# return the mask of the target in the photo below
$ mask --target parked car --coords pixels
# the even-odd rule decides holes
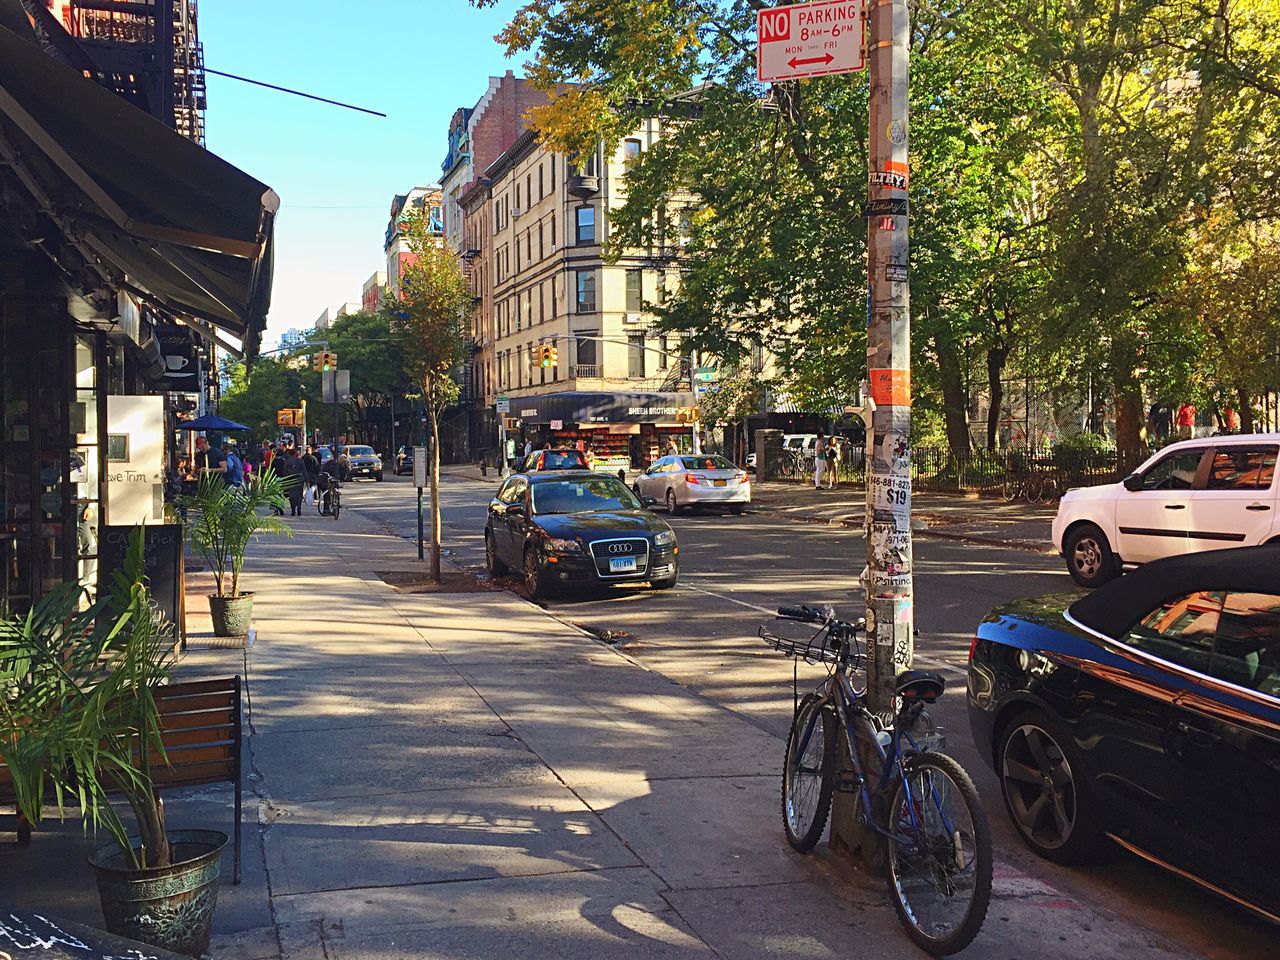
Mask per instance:
[[[408,446],[400,446],[397,451],[393,463],[393,473],[398,476],[403,474],[412,473],[414,466],[414,451],[412,447]]]
[[[341,462],[347,475],[342,479],[365,477],[380,482],[383,478],[383,466],[381,458],[370,445],[346,445],[341,452]]]
[[[654,589],[671,589],[678,580],[678,549],[675,532],[615,477],[584,471],[549,471],[509,476],[490,503],[484,532],[487,570],[497,576],[513,568],[521,572],[528,595],[537,599],[556,587],[599,586],[648,580]]]
[[[688,507],[725,506],[733,514],[740,514],[751,501],[751,486],[748,474],[720,455],[674,455],[661,458],[635,480],[633,491],[639,497],[653,497],[656,501],[664,503],[669,513],[674,514]]]
[[[1122,482],[1070,490],[1063,496],[1052,528],[1053,539],[1076,583],[1093,588],[1119,575],[1125,567],[1190,552],[1261,544],[1280,538],[1275,477],[1280,435],[1245,435],[1207,438],[1174,443],[1150,458]]]
[[[979,626],[971,650],[968,672],[968,713],[979,750],[998,773],[1007,812],[1026,845],[1045,858],[1068,863],[1088,860],[1112,839],[1123,848],[1280,921],[1280,830],[1275,829],[1280,806],[1280,545],[1190,554],[1158,561],[1093,592],[1037,597],[997,607]]]
[[[535,450],[525,456],[519,468],[519,472],[531,472],[545,470],[576,470],[589,469],[584,455],[581,451],[570,448],[563,449]]]

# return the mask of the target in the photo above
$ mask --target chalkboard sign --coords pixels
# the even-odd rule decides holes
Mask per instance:
[[[18,909],[0,901],[0,956],[8,956],[16,960],[121,960],[126,957],[135,960],[187,960],[169,951],[113,935],[101,930],[53,916],[45,909]]]
[[[176,627],[181,635],[183,628],[183,528],[181,524],[144,526],[145,569],[150,581],[152,600],[158,608]],[[105,526],[101,529],[99,543],[99,578],[100,590],[109,585],[114,571],[123,567],[130,538],[136,528],[132,526]]]

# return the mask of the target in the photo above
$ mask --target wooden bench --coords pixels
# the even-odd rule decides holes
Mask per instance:
[[[168,764],[156,760],[151,773],[157,789],[168,789],[230,782],[234,787],[234,884],[241,883],[241,813],[242,795],[241,770],[242,742],[241,679],[238,675],[229,678],[168,684],[155,690],[155,697],[161,718],[162,738]],[[15,799],[8,769],[0,762],[0,803],[13,803]],[[31,825],[19,815],[15,815],[19,843],[30,843]]]

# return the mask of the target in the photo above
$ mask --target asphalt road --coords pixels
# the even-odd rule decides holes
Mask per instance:
[[[680,585],[662,593],[634,587],[586,597],[558,597],[542,604],[554,615],[599,635],[606,631],[625,653],[785,739],[792,712],[792,664],[763,646],[755,631],[781,603],[829,603],[847,620],[862,615],[862,594],[853,584],[866,559],[861,531],[794,522],[753,511],[743,516],[687,514],[670,519],[680,541]],[[964,703],[964,671],[973,628],[992,607],[1017,597],[1074,590],[1058,558],[1020,550],[920,537],[915,542],[917,665],[941,670],[948,679],[948,693],[931,712],[946,734],[948,750],[974,775],[993,827],[999,860],[1074,897],[1102,904],[1141,922],[1185,949],[1213,959],[1275,955],[1279,935],[1273,927],[1132,856],[1118,853],[1113,862],[1090,868],[1062,868],[1035,857],[1020,843],[1003,810],[998,783],[970,738]],[[442,495],[443,542],[450,562],[483,574],[485,513],[496,483],[444,477]],[[415,493],[408,479],[388,476],[383,484],[362,482],[344,487],[344,508],[354,509],[409,540],[416,539]],[[520,592],[517,581],[502,579],[495,585]],[[801,684],[815,672],[801,668]]]

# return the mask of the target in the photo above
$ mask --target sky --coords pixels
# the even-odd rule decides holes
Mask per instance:
[[[447,146],[448,120],[459,106],[473,106],[487,88],[487,78],[512,69],[520,75],[521,59],[508,61],[494,37],[519,2],[503,0],[494,9],[476,10],[465,0],[205,0],[199,6],[199,29],[207,67],[385,112],[386,120],[212,75],[208,76],[207,148],[273,188],[283,199],[276,226],[274,286],[263,350],[273,348],[284,330],[311,327],[324,309],[359,300],[363,281],[386,264],[382,244],[393,195],[438,182]]]

